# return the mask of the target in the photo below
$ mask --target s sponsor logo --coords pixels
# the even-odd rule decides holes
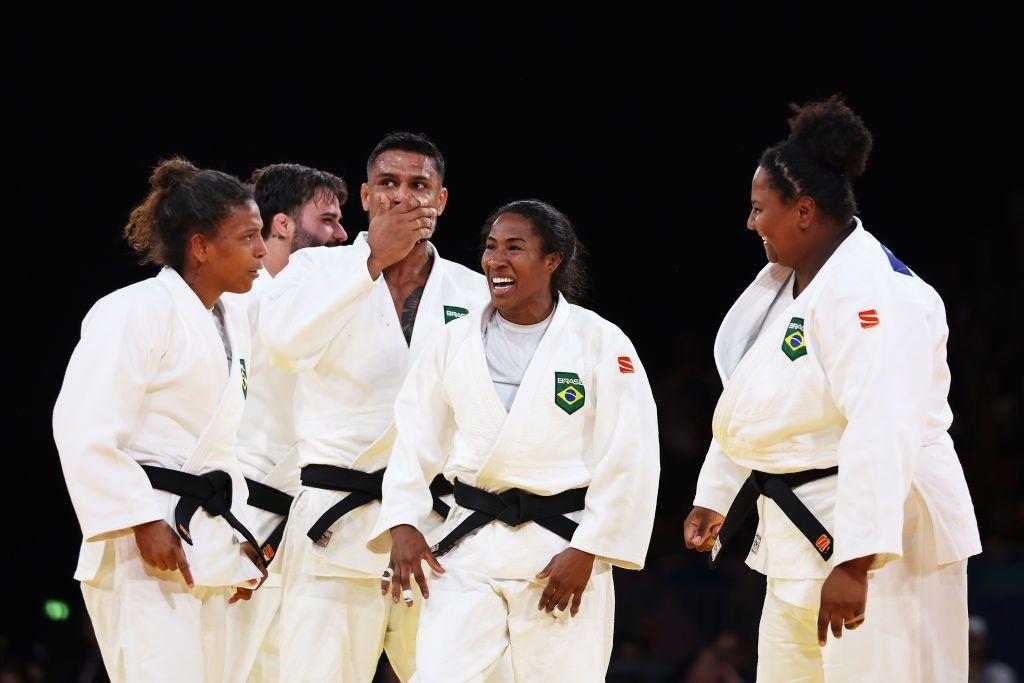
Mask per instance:
[[[444,305],[443,307],[444,313],[444,320],[445,324],[462,317],[464,317],[470,313],[467,309],[460,307]]]
[[[262,553],[265,561],[269,562],[274,558],[275,552],[272,546],[268,543],[262,547]]]
[[[787,327],[786,335],[782,344],[782,349],[790,360],[794,361],[807,354],[806,341],[803,318],[793,317]]]
[[[877,326],[880,322],[879,316],[876,309],[870,309],[857,313],[860,321],[860,326],[864,329],[868,329]]]
[[[555,372],[555,405],[570,415],[584,406],[585,402],[585,388],[577,373]]]
[[[620,373],[627,374],[633,373],[635,372],[633,364],[631,358],[627,356],[620,356],[617,360]]]

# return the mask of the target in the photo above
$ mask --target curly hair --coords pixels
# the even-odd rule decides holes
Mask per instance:
[[[151,190],[143,201],[133,209],[123,232],[129,244],[140,256],[141,264],[151,263],[180,270],[184,267],[188,241],[193,234],[199,233],[213,237],[219,226],[235,209],[253,199],[252,190],[233,176],[219,171],[200,169],[184,158],[174,157],[160,162],[153,170],[149,180]]]
[[[587,281],[585,260],[587,253],[577,236],[575,228],[570,219],[551,205],[536,199],[526,199],[510,202],[500,207],[490,215],[484,224],[481,233],[482,247],[486,245],[486,241],[492,227],[500,216],[511,213],[519,215],[529,220],[542,239],[542,254],[556,252],[561,256],[561,263],[552,274],[551,291],[554,297],[559,291],[570,303],[577,303],[585,296]]]
[[[343,179],[330,173],[302,165],[289,163],[279,163],[265,166],[254,171],[249,181],[253,186],[255,200],[259,208],[263,222],[262,236],[266,240],[270,235],[273,217],[280,213],[295,218],[294,213],[321,192],[337,197],[339,205],[344,205],[348,198],[347,186]]]
[[[772,184],[787,202],[801,196],[810,196],[824,212],[842,225],[849,224],[857,210],[851,181],[863,173],[873,144],[873,138],[860,117],[836,94],[826,100],[813,102],[800,106],[791,103],[790,108],[793,113],[789,120],[790,135],[762,153],[759,164],[770,176]]]

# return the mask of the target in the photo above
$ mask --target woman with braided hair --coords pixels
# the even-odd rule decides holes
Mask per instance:
[[[971,498],[948,431],[952,416],[947,401],[950,376],[946,362],[947,325],[941,297],[862,226],[850,181],[864,172],[873,138],[860,118],[838,97],[794,108],[790,136],[763,152],[752,181],[748,229],[759,235],[769,262],[724,318],[715,346],[715,358],[725,386],[713,418],[713,439],[700,475],[693,509],[683,526],[686,547],[710,552],[713,565],[719,554],[749,547],[746,564],[767,575],[767,592],[760,624],[758,681],[888,681],[932,683],[967,679],[966,559],[981,549]],[[747,547],[736,535],[743,519],[756,507],[759,520],[753,543]]]

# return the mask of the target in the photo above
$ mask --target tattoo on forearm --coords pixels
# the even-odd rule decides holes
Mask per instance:
[[[425,284],[414,290],[404,301],[403,308],[401,315],[401,324],[407,343],[411,343],[411,338],[418,309],[425,288]]]

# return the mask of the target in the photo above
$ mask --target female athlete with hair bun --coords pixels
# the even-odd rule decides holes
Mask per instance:
[[[712,565],[720,553],[750,548],[746,564],[768,576],[758,647],[758,681],[887,681],[912,682],[965,681],[967,676],[966,558],[981,551],[973,505],[948,429],[953,417],[947,402],[950,375],[946,362],[947,325],[941,297],[860,224],[851,182],[864,171],[873,138],[859,117],[838,97],[794,108],[789,137],[764,151],[752,181],[748,229],[759,233],[769,262],[724,318],[715,346],[715,358],[725,386],[713,418],[713,439],[699,478],[694,506],[683,527],[686,547],[711,552]],[[760,520],[751,545],[736,536],[743,520],[756,506]]]
[[[229,174],[199,169],[183,159],[170,159],[154,168],[149,196],[132,213],[124,234],[145,262],[164,266],[158,275],[116,291],[96,302],[83,321],[81,338],[71,357],[53,415],[54,434],[68,488],[85,537],[76,573],[111,681],[222,681],[227,604],[248,597],[266,575],[245,520],[247,487],[233,448],[247,390],[250,332],[245,310],[221,299],[223,293],[249,291],[266,252],[260,233],[262,224],[251,190]]]

